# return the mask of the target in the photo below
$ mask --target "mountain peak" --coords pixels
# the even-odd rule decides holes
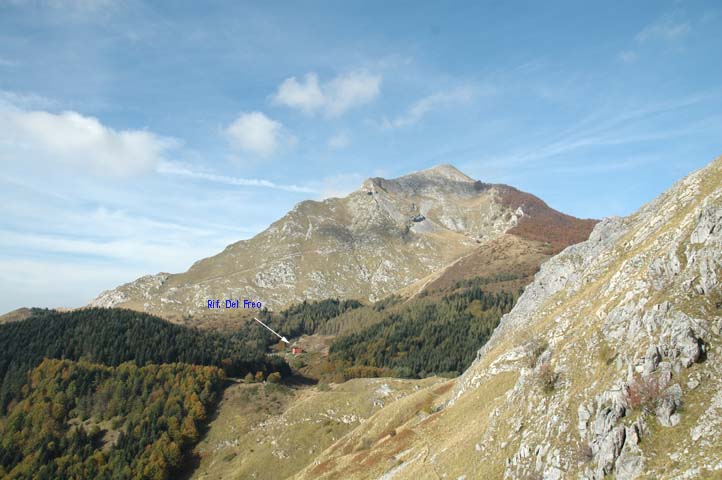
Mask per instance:
[[[455,181],[468,182],[472,182],[475,180],[465,174],[452,165],[448,164],[440,164],[427,169],[410,173],[408,176],[421,176],[429,178],[442,178]]]

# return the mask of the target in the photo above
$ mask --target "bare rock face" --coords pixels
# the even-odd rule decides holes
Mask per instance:
[[[563,465],[564,478],[601,479],[611,475],[615,478],[692,478],[704,471],[722,471],[722,429],[718,393],[722,387],[720,324],[722,317],[722,158],[677,183],[674,187],[630,217],[607,219],[597,224],[588,241],[570,247],[544,264],[535,279],[477,357],[475,364],[461,377],[448,408],[452,408],[477,388],[482,388],[498,370],[498,353],[524,344],[530,337],[549,345],[550,363],[563,381],[545,396],[528,387],[532,382],[517,382],[512,392],[528,404],[523,424],[544,426],[526,432],[514,459],[505,469],[505,478],[527,478],[532,475],[546,476],[550,464],[523,455],[527,448],[560,448],[561,457],[553,466]],[[578,427],[572,436],[559,418],[552,421],[552,412],[574,412],[570,421]],[[515,364],[521,379],[536,375],[521,361]],[[520,441],[513,432],[497,440],[512,444]],[[589,451],[586,459],[578,456],[580,449]],[[506,370],[513,369],[514,362],[507,362]],[[533,408],[543,402],[544,410]],[[518,408],[510,403],[505,408]]]
[[[503,185],[485,184],[474,180],[447,164],[391,180],[376,178],[366,180],[360,189],[344,198],[302,202],[281,219],[253,238],[230,245],[218,255],[198,261],[185,273],[146,276],[100,295],[91,305],[109,307],[120,306],[172,317],[198,314],[205,311],[207,299],[245,298],[259,300],[271,308],[280,308],[294,302],[333,297],[378,300],[436,272],[513,228],[526,227],[518,236],[536,232],[543,241],[545,233],[534,222],[537,217],[552,219],[559,224],[561,234],[548,239],[555,248],[585,239],[595,222],[579,220],[552,210],[537,198]]]

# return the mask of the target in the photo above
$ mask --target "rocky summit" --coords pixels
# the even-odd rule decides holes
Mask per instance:
[[[419,406],[409,399],[406,405],[383,409],[324,452],[296,478],[470,479],[475,478],[543,479],[719,478],[722,473],[722,242],[722,157],[682,180],[665,193],[627,218],[608,218],[596,226],[588,240],[568,248],[544,264],[513,309],[503,320],[470,368],[454,382],[447,395]]]
[[[507,186],[476,181],[449,165],[442,165],[394,179],[372,178],[365,181],[361,188],[345,197],[299,203],[289,213],[253,238],[230,245],[221,253],[197,262],[186,272],[178,274],[162,273],[146,276],[101,294],[92,302],[92,306],[132,308],[172,318],[204,314],[208,299],[242,298],[260,300],[266,306],[275,309],[306,300],[340,297],[374,301],[394,293],[437,272],[508,234],[534,246],[544,245],[547,249],[536,265],[567,245],[586,239],[596,221],[577,219],[553,210],[538,198]]]

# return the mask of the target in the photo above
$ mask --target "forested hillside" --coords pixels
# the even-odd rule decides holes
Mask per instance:
[[[483,278],[459,284],[462,289],[438,299],[421,298],[389,311],[381,321],[365,329],[337,339],[331,346],[330,363],[335,370],[344,372],[345,377],[373,375],[373,369],[382,369],[380,373],[406,377],[422,377],[433,374],[457,375],[471,364],[477,351],[492,334],[503,314],[510,311],[518,297],[518,293],[489,293],[482,290]],[[365,370],[362,366],[372,367]]]
[[[253,375],[260,379],[275,371],[285,376],[291,371],[283,359],[264,354],[271,339],[258,329],[230,334],[197,330],[172,324],[153,316],[128,310],[91,308],[66,313],[34,309],[30,318],[0,326],[0,405],[4,417],[0,419],[0,476],[4,478],[33,479],[93,478],[122,479],[138,478],[157,479],[171,478],[182,464],[185,455],[196,442],[227,376]]]
[[[29,374],[29,380],[17,402],[13,402],[7,417],[0,422],[0,478],[16,479],[167,479],[182,466],[184,453],[197,442],[199,429],[206,420],[208,411],[215,404],[224,374],[220,368],[177,364],[137,366],[131,362],[115,367],[108,367],[83,361],[45,360]]]
[[[295,337],[303,334],[326,333],[329,328],[329,322],[335,318],[340,316],[347,312],[358,309],[364,305],[358,301],[354,300],[327,299],[320,301],[305,301],[299,304],[293,305],[280,313],[280,315],[267,317],[272,323],[277,324],[282,333],[289,337]]]
[[[112,367],[131,360],[138,365],[172,363],[178,362],[197,365],[211,365],[223,368],[228,376],[242,376],[248,373],[279,371],[282,375],[290,372],[283,359],[265,356],[266,336],[257,329],[236,335],[225,335],[220,333],[196,330],[172,324],[154,316],[129,310],[90,308],[71,312],[41,311],[22,321],[0,325],[0,412],[4,412],[11,401],[17,397],[29,371],[36,367],[45,358],[77,360],[82,359]]]
[[[330,356],[323,369],[329,380],[336,381],[358,377],[392,376],[419,378],[434,374],[457,375],[471,363],[476,352],[488,339],[504,313],[510,311],[519,295],[520,290],[507,291],[498,288],[504,281],[517,278],[512,275],[488,277],[477,277],[461,280],[443,290],[427,291],[413,299],[391,296],[372,304],[365,305],[353,300],[330,299],[296,304],[279,313],[261,312],[259,317],[277,331],[288,338],[317,334],[337,336],[330,347]],[[259,350],[278,341],[251,321],[233,333],[234,337],[257,335],[261,331]],[[488,292],[487,287],[495,289]]]

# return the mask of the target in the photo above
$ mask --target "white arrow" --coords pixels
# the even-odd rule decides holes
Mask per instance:
[[[284,342],[288,344],[290,343],[286,337],[280,335],[261,321],[258,319],[254,317],[254,321],[255,320],[267,329],[280,338],[282,342]]]

